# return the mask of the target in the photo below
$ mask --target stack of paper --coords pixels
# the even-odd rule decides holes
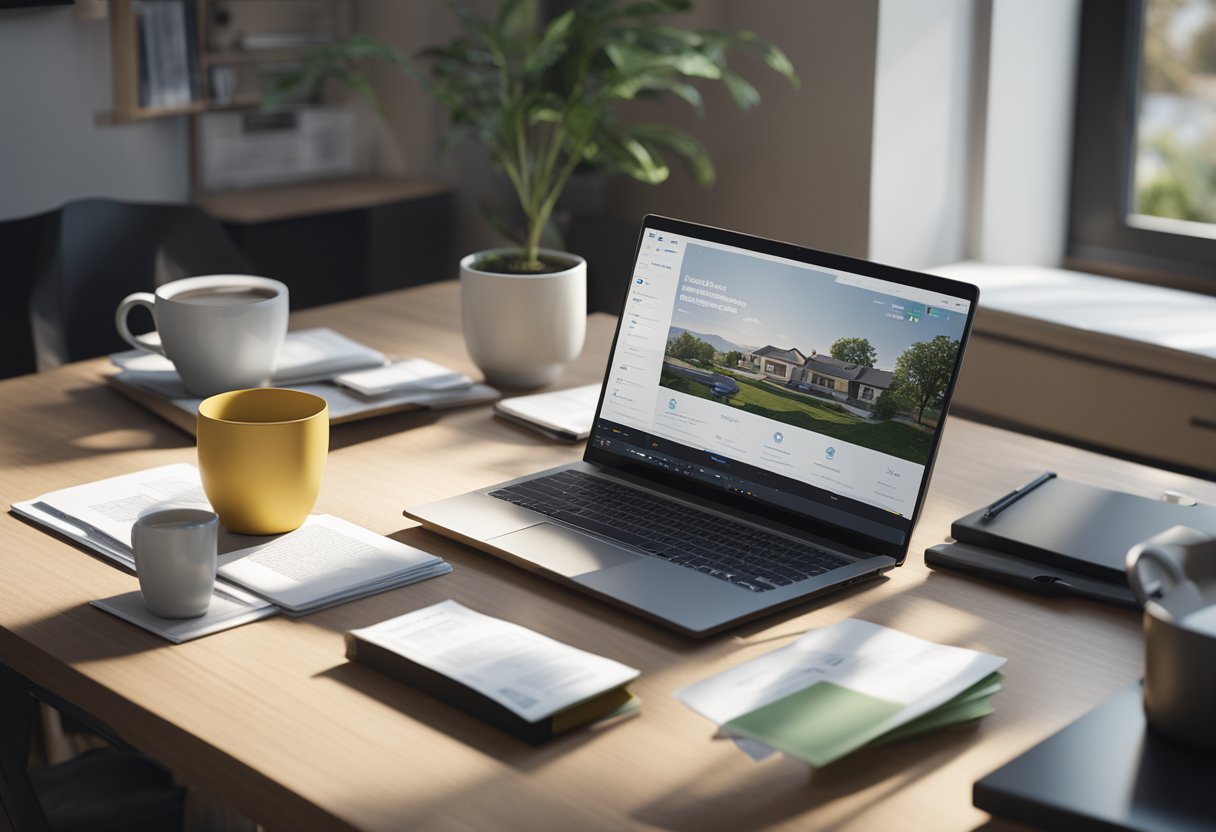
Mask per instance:
[[[219,566],[215,592],[209,612],[200,618],[181,620],[159,618],[148,613],[138,590],[91,603],[96,606],[177,643],[275,614],[281,606],[288,615],[299,615],[452,571],[445,561],[332,516],[315,515],[295,532],[275,537],[251,537],[220,530]],[[63,489],[12,505],[10,511],[82,545],[134,572],[131,536],[136,518],[164,508],[210,508],[196,467],[188,464],[173,464]]]
[[[201,617],[185,619],[172,619],[162,618],[149,612],[139,590],[92,601],[92,605],[175,643],[180,643],[273,615],[279,611],[275,606],[234,586],[217,582],[208,611]]]
[[[371,398],[405,392],[432,392],[470,388],[474,382],[469,376],[421,358],[400,360],[386,366],[346,373],[336,376],[334,380],[339,386],[353,390],[363,396]]]
[[[602,385],[598,383],[577,388],[515,397],[498,402],[495,406],[495,413],[505,419],[531,428],[552,437],[569,441],[577,441],[589,437],[596,412]]]
[[[415,408],[441,409],[497,400],[498,390],[475,382],[467,376],[420,358],[388,364],[383,354],[324,327],[288,333],[271,384],[300,390],[322,397],[328,402],[330,421],[335,424],[361,418]],[[197,411],[202,399],[187,392],[171,361],[158,354],[133,350],[110,355],[111,361],[122,371],[109,378],[117,389],[193,434]]]
[[[135,567],[131,542],[132,526],[139,516],[164,508],[211,508],[201,487],[197,469],[187,463],[164,466],[59,490],[11,506],[12,512],[61,535],[132,571]],[[138,590],[91,602],[96,606],[174,642],[181,642],[273,615],[278,611],[274,605],[218,579],[211,605],[205,616],[191,619],[164,619],[149,613]],[[220,541],[221,550],[233,547],[233,535],[225,534]]]
[[[385,365],[387,360],[384,354],[327,328],[315,328],[289,332],[284,342],[271,383],[278,386],[292,386],[331,378],[342,373]],[[142,374],[159,374],[159,378],[148,377],[149,381],[163,382],[177,380],[176,370],[172,362],[164,356],[139,350],[130,350],[110,355],[111,361],[121,369],[134,374],[131,378],[137,381]]]
[[[377,534],[331,515],[313,515],[299,529],[244,549],[221,556],[218,574],[275,603],[289,615],[297,616],[450,572],[452,567],[443,559]]]
[[[675,693],[676,698],[721,726],[720,736],[733,738],[745,752],[757,760],[777,750],[822,767],[864,746],[896,741],[992,714],[989,698],[1001,688],[1002,677],[996,671],[1006,659],[967,649],[939,645],[869,622],[847,619],[832,626],[810,631],[795,643],[718,674]]]

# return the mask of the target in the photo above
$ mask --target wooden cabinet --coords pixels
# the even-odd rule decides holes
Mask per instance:
[[[452,192],[441,183],[400,177],[369,176],[326,180],[264,188],[197,195],[195,199],[224,225],[231,238],[257,274],[280,280],[289,286],[293,310],[454,277],[457,269],[455,249],[455,207]]]

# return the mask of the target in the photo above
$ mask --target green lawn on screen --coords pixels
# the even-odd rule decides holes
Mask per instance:
[[[714,397],[707,386],[664,371],[660,382],[664,387],[702,398],[716,401],[740,410],[762,416],[924,465],[928,459],[932,436],[928,429],[902,422],[890,421],[871,423],[828,402],[823,402],[767,384],[728,373],[739,385],[741,391],[726,402]]]

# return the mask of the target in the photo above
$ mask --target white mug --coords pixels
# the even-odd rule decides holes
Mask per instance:
[[[169,509],[142,516],[135,521],[132,531],[132,542],[137,575],[146,606],[152,614],[165,618],[189,618],[204,615],[208,610],[213,592],[217,566],[217,551],[219,520],[215,513],[199,509]]]
[[[571,268],[561,272],[546,274],[506,274],[481,271],[472,266],[476,258],[510,251],[502,250],[466,256],[461,262],[461,304],[464,339],[470,355],[489,383],[509,388],[526,389],[544,386],[556,380],[567,363],[579,355],[584,345],[586,326],[586,263],[583,258],[565,253],[541,250],[545,254],[571,261]]]
[[[135,348],[163,354],[173,362],[187,391],[202,398],[230,390],[262,386],[270,380],[287,332],[289,303],[288,287],[277,280],[247,275],[215,275],[181,279],[159,286],[154,293],[135,292],[120,302],[115,319],[119,334]],[[136,306],[146,306],[152,313],[160,340],[131,333],[128,324],[129,311]]]

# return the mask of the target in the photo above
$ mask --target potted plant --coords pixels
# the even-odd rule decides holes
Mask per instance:
[[[611,0],[571,0],[566,11],[543,23],[536,0],[504,0],[494,19],[482,19],[456,3],[449,6],[461,22],[461,33],[445,44],[426,49],[412,60],[376,40],[359,35],[314,51],[297,72],[279,81],[263,104],[273,108],[287,96],[315,90],[328,78],[345,82],[379,110],[379,101],[358,64],[367,58],[390,61],[418,80],[431,97],[451,111],[451,140],[473,139],[482,143],[513,188],[523,229],[513,247],[470,255],[462,263],[462,273],[541,275],[574,269],[586,275],[581,258],[542,248],[541,241],[564,188],[579,167],[626,175],[655,185],[669,177],[668,155],[681,160],[698,183],[709,186],[716,176],[706,148],[690,134],[667,124],[633,124],[620,119],[619,106],[634,99],[676,98],[701,112],[704,104],[696,82],[721,82],[743,111],[760,102],[756,88],[727,65],[730,50],[754,51],[773,70],[798,86],[798,77],[785,54],[753,33],[682,29],[667,22],[667,16],[690,10],[691,0],[646,0],[618,3]]]

